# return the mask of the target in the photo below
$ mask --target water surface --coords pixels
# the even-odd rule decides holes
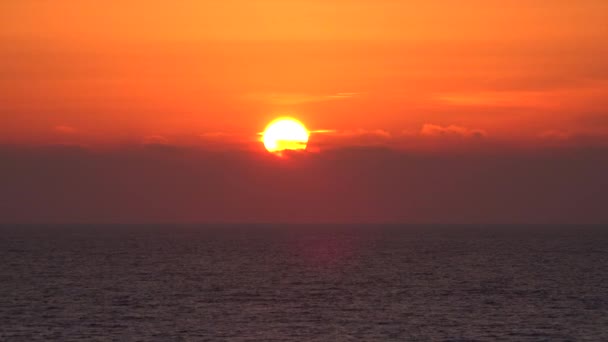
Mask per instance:
[[[583,234],[580,227],[539,227],[330,226],[7,226],[0,228],[0,341],[62,340],[173,341],[383,341],[451,340],[508,341],[608,341],[608,239],[601,229],[585,229]]]

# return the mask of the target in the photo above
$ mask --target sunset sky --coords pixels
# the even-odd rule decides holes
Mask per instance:
[[[608,88],[608,0],[466,0],[267,0],[179,1],[143,0],[5,0],[0,3],[0,153],[2,157],[0,222],[203,221],[303,221],[522,222],[608,222],[608,216],[600,203],[607,203]],[[297,117],[312,131],[308,153],[277,161],[263,149],[259,134],[271,120],[282,115]],[[318,197],[335,204],[332,212]]]

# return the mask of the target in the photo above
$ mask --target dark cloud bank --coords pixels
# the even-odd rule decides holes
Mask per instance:
[[[497,151],[482,153],[452,153],[418,154],[379,148],[346,148],[316,153],[296,153],[281,159],[264,153],[237,151],[223,153],[161,145],[150,145],[103,152],[73,147],[44,147],[30,148],[5,146],[0,149],[0,223],[147,223],[284,222],[303,223],[326,222],[475,223],[608,223],[608,150],[595,148],[550,149],[522,152]]]

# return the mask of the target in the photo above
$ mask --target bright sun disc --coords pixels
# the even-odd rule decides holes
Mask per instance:
[[[262,140],[266,149],[270,152],[278,152],[286,150],[305,150],[309,139],[310,133],[302,123],[292,118],[280,118],[270,123],[266,128],[263,134]]]

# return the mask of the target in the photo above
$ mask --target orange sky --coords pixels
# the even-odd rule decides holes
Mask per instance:
[[[302,120],[311,130],[334,130],[332,134],[314,138],[320,144],[383,144],[395,146],[417,146],[441,136],[465,140],[491,139],[520,144],[573,141],[608,142],[608,2],[601,0],[562,1],[558,0],[499,1],[295,0],[154,1],[34,0],[7,0],[0,3],[0,143],[28,144],[32,143],[121,144],[129,141],[222,146],[247,146],[254,143],[265,124],[279,114],[290,114]]]

